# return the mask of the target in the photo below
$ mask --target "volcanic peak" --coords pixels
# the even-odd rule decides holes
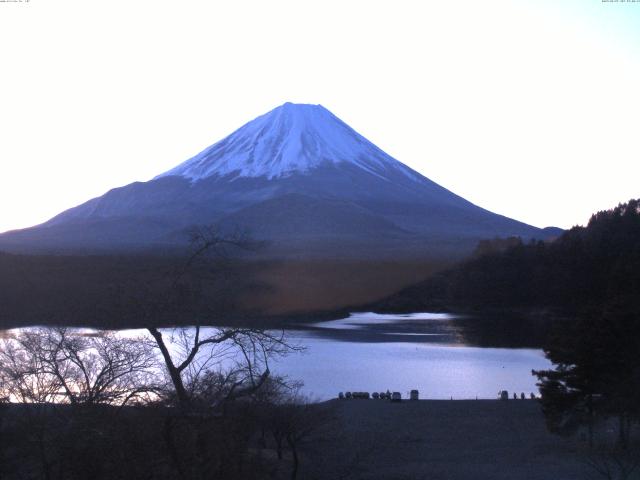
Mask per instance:
[[[414,180],[419,180],[421,176],[391,157],[367,140],[321,105],[297,104],[287,102],[246,124],[225,138],[174,168],[156,177],[181,176],[195,182],[212,176],[227,177],[265,177],[269,179],[287,177],[296,173],[306,174],[323,165],[352,164],[385,180],[390,170],[401,173]]]

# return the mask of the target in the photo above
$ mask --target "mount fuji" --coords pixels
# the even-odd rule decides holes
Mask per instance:
[[[223,230],[246,229],[254,238],[268,242],[267,253],[275,256],[318,257],[405,257],[446,254],[455,255],[469,252],[479,239],[510,236],[542,239],[557,234],[557,229],[540,229],[488,211],[475,205],[442,187],[388,155],[320,105],[286,103],[248,123],[187,161],[147,182],[136,182],[110,191],[62,213],[41,225],[0,235],[0,249],[14,251],[102,251],[176,247],[186,243],[186,232],[193,226],[214,224]]]

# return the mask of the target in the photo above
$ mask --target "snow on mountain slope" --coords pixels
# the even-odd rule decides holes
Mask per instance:
[[[197,155],[174,168],[156,177],[181,176],[195,182],[213,176],[253,177],[280,178],[289,176],[294,173],[307,173],[321,165],[349,163],[383,179],[391,172],[400,172],[411,179],[419,181],[422,177],[381,150],[363,137],[321,105],[286,103],[246,124],[222,140],[209,147]]]

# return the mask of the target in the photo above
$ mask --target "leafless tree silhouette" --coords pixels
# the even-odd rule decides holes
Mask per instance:
[[[0,341],[0,374],[3,380],[4,396],[10,400],[25,403],[105,404],[121,406],[134,402],[148,401],[157,391],[156,367],[157,363],[154,352],[147,343],[138,338],[125,338],[110,332],[103,332],[90,336],[63,328],[36,328],[23,330],[15,336],[11,336]]]

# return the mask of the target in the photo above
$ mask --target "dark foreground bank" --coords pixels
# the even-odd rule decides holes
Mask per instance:
[[[173,409],[147,407],[119,409],[95,408],[5,406],[2,410],[2,478],[99,479],[125,478],[334,479],[535,479],[567,479],[601,478],[589,463],[593,458],[586,443],[577,438],[564,439],[547,432],[539,403],[534,400],[406,401],[395,403],[379,400],[333,400],[319,404],[306,404],[294,409],[286,405],[239,404],[224,412],[183,414]]]
[[[433,400],[407,401],[397,404],[384,401],[333,401],[346,433],[341,442],[352,442],[353,451],[359,452],[360,460],[354,467],[351,478],[372,479],[522,479],[583,479],[592,473],[586,462],[586,445],[577,439],[564,439],[548,433],[538,401],[532,400],[517,400],[501,401],[495,400],[443,401]],[[341,443],[325,447],[330,451],[340,451]]]

